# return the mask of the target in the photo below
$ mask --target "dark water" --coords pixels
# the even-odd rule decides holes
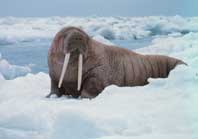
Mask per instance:
[[[32,68],[32,73],[43,72],[48,72],[47,57],[48,50],[50,46],[51,42],[51,40],[42,40],[42,41],[22,42],[15,44],[4,45],[0,45],[0,53],[1,53],[3,58],[9,61],[10,64],[18,65],[23,66],[30,66],[31,70]],[[118,46],[133,50],[134,49],[140,48],[149,45],[152,39],[150,38],[145,38],[147,39],[135,40],[113,40],[112,42]]]

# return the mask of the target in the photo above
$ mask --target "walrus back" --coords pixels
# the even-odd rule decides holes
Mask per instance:
[[[135,65],[137,64],[136,62],[137,59],[138,61],[138,54],[129,50],[122,48],[114,46],[107,46],[105,50],[106,57],[105,61],[106,60],[108,64],[106,65],[108,66],[110,70],[108,71],[111,72],[107,75],[109,75],[108,79],[109,79],[110,84],[114,84],[120,86],[133,86],[138,85],[141,83],[137,83],[136,78],[135,76],[137,75],[139,71]],[[134,60],[135,58],[136,60]]]
[[[108,55],[108,65],[111,70],[110,71],[109,75],[109,79],[111,83],[119,86],[140,86],[148,84],[148,78],[167,78],[171,70],[175,68],[177,65],[182,64],[187,64],[182,61],[178,59],[166,56],[158,55],[142,55],[129,50],[117,47],[109,46],[111,47],[106,48],[106,55]]]

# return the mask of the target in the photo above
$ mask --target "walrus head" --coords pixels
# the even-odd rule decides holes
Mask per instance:
[[[60,48],[55,48],[61,51],[61,53],[63,52],[65,58],[64,59],[64,60],[61,73],[59,80],[58,87],[61,88],[61,87],[65,73],[66,73],[67,68],[70,58],[70,57],[72,54],[75,58],[77,55],[78,59],[78,83],[77,90],[79,91],[81,87],[82,78],[82,74],[83,58],[86,54],[87,53],[88,41],[89,38],[87,34],[81,30],[77,28],[73,27],[68,27],[63,29],[56,35],[55,40],[56,44],[53,45],[56,47],[58,46]]]

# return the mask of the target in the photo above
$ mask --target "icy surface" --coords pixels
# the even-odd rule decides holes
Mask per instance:
[[[99,26],[98,32],[109,32],[103,34],[111,34],[109,39],[117,38],[121,32],[129,26],[134,28],[138,28],[137,34],[144,34],[141,29],[158,24],[161,27],[155,32],[161,32],[161,35],[157,34],[150,45],[144,48],[134,50],[141,53],[158,54],[163,54],[180,58],[186,62],[188,66],[181,65],[171,72],[169,78],[165,79],[149,79],[150,84],[143,87],[125,87],[109,86],[96,98],[91,100],[85,99],[70,99],[65,97],[57,98],[55,97],[48,99],[44,97],[49,93],[50,85],[49,75],[45,73],[29,74],[24,77],[19,77],[12,80],[5,80],[4,76],[0,75],[0,139],[58,139],[154,139],[194,139],[198,138],[198,85],[198,34],[196,31],[198,22],[194,22],[197,18],[188,18],[176,17],[160,17],[128,18],[97,18],[51,18],[35,20],[31,18],[29,19],[20,19],[10,18],[5,20],[1,19],[1,24],[12,25],[22,24],[26,27],[30,27],[39,23],[42,28],[39,28],[41,33],[54,28],[52,32],[56,30],[58,25],[62,26],[66,23],[71,24],[77,24],[76,19],[81,23],[85,20],[89,21],[85,26],[93,33],[94,27],[89,26],[91,23]],[[102,24],[117,24],[123,19],[123,27],[110,29],[106,26],[101,27],[105,29],[100,28]],[[17,28],[12,27],[16,30],[16,34],[10,32],[9,36],[17,37]],[[126,31],[122,36],[131,37]],[[57,24],[52,27],[50,29],[50,24]],[[4,61],[3,68],[6,64],[11,65]],[[25,31],[33,32],[30,28]],[[0,56],[0,60],[5,58]],[[2,34],[6,35],[5,30]],[[134,21],[129,23],[128,20]],[[45,21],[49,21],[48,25]],[[184,29],[187,32],[183,33]],[[25,37],[18,36],[24,39]],[[43,36],[36,36],[40,38]]]
[[[94,36],[99,35],[109,40],[120,39],[126,40],[143,38],[151,36],[166,35],[181,35],[186,34],[190,32],[198,32],[198,17],[185,18],[178,16],[170,17],[166,17],[162,16],[156,17],[150,16],[152,17],[85,17],[79,18],[71,17],[59,17],[37,18],[20,18],[10,17],[0,18],[0,44],[8,44],[12,43],[32,41],[33,40],[40,41],[44,39],[50,39],[54,37],[55,33],[65,26],[75,26],[83,28],[90,36]]]
[[[8,79],[12,79],[16,77],[25,75],[30,72],[31,72],[31,70],[27,65],[26,67],[15,65],[10,64],[7,60],[2,58],[1,53],[0,54],[0,80],[1,78]]]

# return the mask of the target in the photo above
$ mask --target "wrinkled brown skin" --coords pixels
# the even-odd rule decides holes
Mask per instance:
[[[160,55],[142,55],[120,47],[112,46],[107,45],[94,40],[89,37],[85,32],[78,28],[72,27],[66,27],[56,34],[51,47],[49,50],[48,57],[49,73],[51,80],[51,93],[46,97],[50,97],[50,95],[55,94],[59,97],[63,95],[67,95],[76,98],[80,97],[83,98],[93,98],[102,92],[104,88],[108,86],[113,84],[119,86],[142,86],[148,84],[147,78],[164,78],[168,77],[170,71],[175,68],[179,64],[185,64],[184,62],[178,59]],[[58,84],[63,65],[64,57],[66,52],[71,52],[71,56],[69,62],[64,78],[62,86],[59,90]],[[82,83],[80,91],[77,91],[78,65],[78,58],[79,52],[83,53],[83,70]]]

